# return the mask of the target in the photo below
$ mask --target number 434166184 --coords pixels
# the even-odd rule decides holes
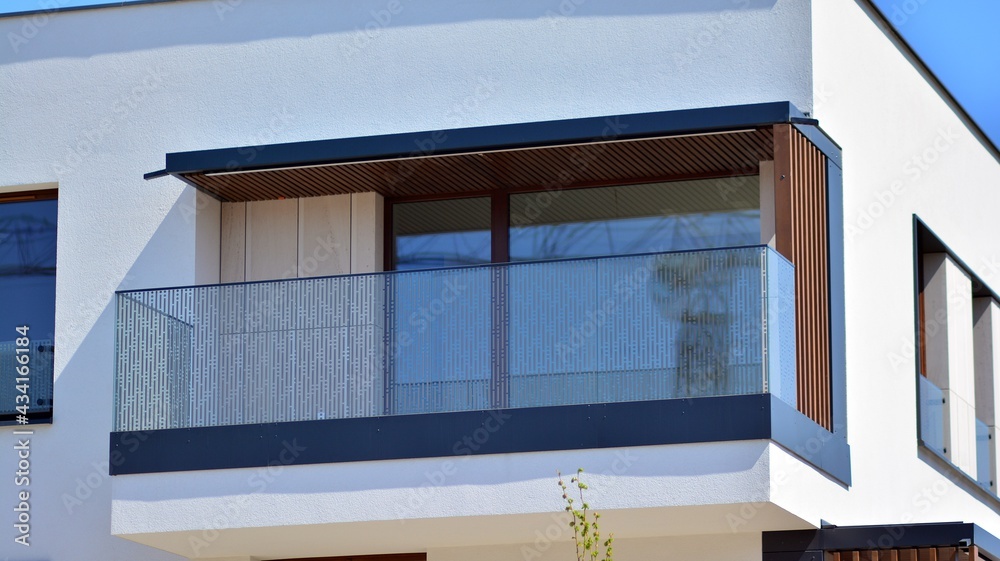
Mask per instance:
[[[29,388],[30,364],[30,339],[28,335],[29,326],[20,326],[15,328],[16,332],[20,335],[15,341],[15,359],[17,364],[16,369],[17,377],[15,378],[17,395],[15,397],[16,404],[15,408],[19,414],[27,415],[30,404],[30,398],[28,394]]]

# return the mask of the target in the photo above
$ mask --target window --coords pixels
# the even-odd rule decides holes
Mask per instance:
[[[394,268],[398,270],[419,269],[491,263],[491,243],[490,238],[491,216],[490,198],[485,197],[409,203],[396,205],[393,214],[393,229],[395,236]]]
[[[482,264],[492,262],[512,262],[756,245],[761,243],[761,204],[758,176],[753,176],[519,193],[441,200],[396,203],[392,205],[393,269],[401,270]]]
[[[680,182],[572,190],[561,193],[557,199],[546,205],[551,195],[543,192],[511,195],[510,259],[514,261],[611,255],[752,245],[760,242],[760,208],[758,183],[738,189],[728,189],[726,181],[686,181]]]
[[[609,279],[618,272],[592,263],[565,261],[540,270],[523,262],[757,245],[761,244],[760,179],[754,175],[699,180],[511,193],[504,191],[452,199],[390,201],[392,269],[408,271],[405,282],[390,282],[393,305],[387,320],[397,341],[388,359],[389,384],[386,411],[408,413],[593,402],[596,398],[581,388],[595,386],[599,371],[637,372],[629,343],[651,350],[667,338],[655,330],[617,331],[619,339],[605,341],[619,352],[614,366],[598,367],[598,344],[587,336],[576,342],[566,336],[587,325],[588,306],[597,306],[597,290],[616,290]],[[677,356],[646,369],[645,375],[666,379],[660,372],[680,368],[686,373],[656,395],[685,396],[731,394],[744,362],[729,350],[729,308],[725,297],[712,298],[708,293],[727,294],[740,266],[731,266],[729,276],[700,270],[697,257],[674,276],[721,284],[688,301],[691,310],[639,304],[625,296],[621,300],[645,311],[648,322],[672,333],[675,324],[663,317],[678,315]],[[512,267],[478,267],[457,271],[447,267],[513,262]],[[562,325],[543,332],[531,332],[530,325]],[[555,395],[570,385],[580,390],[572,395]],[[565,384],[574,376],[589,380],[588,384]],[[690,364],[699,361],[706,364],[699,371]],[[726,264],[713,262],[718,273]],[[702,302],[711,299],[710,310]]]
[[[995,294],[922,223],[917,219],[917,300],[919,345],[918,374],[920,409],[919,437],[923,445],[974,480],[982,487],[996,493],[997,474],[995,440],[995,410],[998,400],[996,378],[1000,367],[1000,301]]]
[[[57,203],[55,189],[12,194],[0,194],[0,292],[3,296],[3,304],[0,308],[0,422],[7,424],[23,424],[27,422],[45,422],[51,419],[54,340],[55,306],[56,231]]]

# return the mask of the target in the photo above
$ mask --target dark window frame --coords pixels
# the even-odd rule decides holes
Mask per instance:
[[[46,201],[53,200],[58,201],[58,189],[44,189],[21,191],[15,191],[0,193],[0,204]],[[37,424],[51,424],[54,414],[54,395],[47,396],[49,403],[48,411],[34,412],[28,412],[28,425]],[[17,413],[0,413],[0,426],[20,426],[24,423],[17,423]],[[13,378],[5,377],[1,381],[5,383],[13,383]],[[54,378],[50,384],[54,385]],[[54,387],[51,393],[54,394]],[[54,372],[49,374],[54,376]]]
[[[1000,297],[974,272],[972,268],[953,251],[917,214],[913,214],[914,343],[916,431],[919,456],[947,476],[949,480],[974,495],[985,499],[995,505],[1000,505],[1000,495],[981,486],[976,477],[959,468],[946,457],[924,442],[921,432],[923,414],[920,383],[922,377],[926,377],[926,344],[924,331],[925,317],[923,287],[924,283],[923,256],[929,253],[945,253],[971,278],[971,298],[990,297],[1000,303]]]
[[[491,225],[491,264],[510,263],[510,199],[512,195],[546,192],[557,192],[608,187],[621,187],[673,182],[735,178],[759,176],[759,173],[712,173],[702,174],[667,175],[652,181],[648,179],[634,182],[611,181],[591,182],[580,182],[557,186],[541,185],[528,188],[505,188],[438,194],[417,195],[386,198],[384,206],[383,235],[384,248],[383,255],[385,272],[396,270],[395,256],[396,252],[393,222],[393,206],[399,204],[471,198],[490,198],[492,218]]]

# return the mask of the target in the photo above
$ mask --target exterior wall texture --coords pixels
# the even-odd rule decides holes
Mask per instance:
[[[957,520],[975,521],[995,535],[1000,529],[996,502],[971,498],[955,473],[936,469],[924,458],[918,457],[914,341],[914,294],[913,217],[916,213],[994,291],[1000,285],[994,240],[1000,232],[994,216],[1000,202],[1000,165],[898,46],[890,41],[862,3],[846,2],[843,7],[820,2],[813,5],[815,112],[824,129],[844,147],[844,195],[849,418],[855,480],[848,498],[830,502],[830,521],[840,525]]]
[[[987,281],[996,276],[991,241],[1000,237],[993,209],[1000,208],[1000,165],[858,3],[787,0],[679,0],[463,2],[358,1],[191,0],[0,19],[0,37],[15,38],[0,48],[0,189],[56,183],[59,190],[55,420],[32,435],[32,548],[19,547],[8,535],[15,516],[8,506],[1,515],[0,558],[86,561],[240,556],[250,544],[271,558],[412,551],[423,542],[430,560],[567,558],[567,534],[542,539],[560,506],[553,475],[583,466],[594,473],[595,505],[608,513],[605,525],[621,537],[620,559],[759,559],[761,529],[817,527],[822,519],[841,525],[966,520],[1000,536],[999,503],[972,496],[917,454],[913,344],[912,214],[919,214]],[[763,441],[476,457],[446,469],[439,459],[108,477],[114,363],[114,291],[232,281],[257,275],[239,210],[201,195],[174,177],[143,181],[142,174],[161,168],[167,152],[788,100],[817,119],[844,148],[848,359],[848,407],[855,484],[849,491],[774,444]],[[378,199],[362,200],[343,243],[351,248],[323,273],[376,271],[382,266]],[[285,240],[263,239],[261,252],[286,259],[274,267],[301,274],[309,256],[296,241],[310,236],[298,223]],[[0,474],[16,472],[12,434],[0,429]],[[296,547],[268,551],[267,538],[298,538]],[[14,487],[0,484],[0,505],[14,501]],[[304,216],[302,205],[288,200],[289,215]],[[243,243],[243,260],[225,248]],[[176,550],[172,555],[132,540]]]

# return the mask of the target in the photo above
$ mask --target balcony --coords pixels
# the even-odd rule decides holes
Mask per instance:
[[[695,443],[759,443],[780,447],[845,485],[851,484],[844,383],[840,153],[836,145],[786,103],[447,130],[433,154],[410,153],[425,133],[274,145],[261,152],[269,156],[245,168],[237,148],[168,154],[164,171],[220,199],[223,240],[219,271],[232,284],[119,293],[114,431],[111,437],[111,475],[262,467],[281,459],[283,441],[307,445],[295,464],[336,464],[364,461],[585,450]],[[560,253],[573,259],[526,262],[549,254],[519,252],[520,204],[558,191],[568,206],[572,193],[622,192],[649,208],[687,212],[682,186],[701,180],[699,212],[760,209],[759,235],[750,227],[745,238],[674,247],[649,243],[612,257],[579,258],[597,251],[617,252],[628,243]],[[490,239],[470,261],[492,265],[373,273],[394,263],[403,238],[439,231],[411,227],[404,213],[458,197],[476,205],[476,219],[460,231],[482,232]],[[639,255],[641,251],[724,246],[731,248]],[[329,257],[332,243],[342,248],[317,271],[319,250]],[[567,217],[550,217],[538,224],[563,224]],[[633,211],[601,220],[647,216]],[[427,259],[430,268],[452,261]],[[504,419],[503,431],[489,430]],[[472,435],[476,446],[461,446]]]
[[[996,454],[993,442],[993,432],[987,423],[978,418],[973,419],[974,427],[967,436],[969,442],[957,442],[958,446],[965,445],[970,447],[965,453],[972,456],[971,469],[964,470],[954,464],[955,450],[949,451],[948,447],[950,442],[957,441],[951,433],[961,431],[953,426],[949,418],[948,403],[948,394],[924,376],[918,376],[920,409],[919,414],[920,422],[919,431],[921,443],[936,456],[993,496],[997,496],[995,476]]]
[[[772,249],[764,246],[689,252],[649,254],[122,292],[118,294],[115,430],[121,432],[523,408],[770,393],[793,407],[796,400],[793,266]]]

